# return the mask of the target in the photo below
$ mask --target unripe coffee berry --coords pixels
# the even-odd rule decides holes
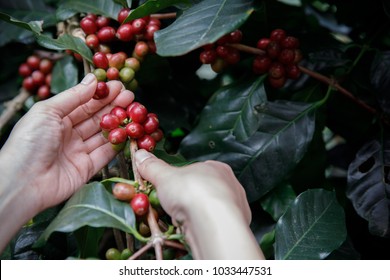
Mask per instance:
[[[134,78],[135,74],[134,70],[129,67],[124,67],[120,70],[119,75],[120,79],[123,83],[127,83],[131,81]]]
[[[128,67],[132,69],[136,72],[140,69],[140,64],[139,60],[133,57],[130,57],[125,60],[125,65],[123,66]]]
[[[97,77],[95,78],[99,81],[104,81],[102,82],[106,81],[107,75],[106,71],[104,69],[100,68],[96,68],[93,72],[93,74]]]
[[[130,184],[124,183],[119,183],[116,183],[113,188],[113,194],[116,199],[124,201],[129,201],[135,196],[136,192],[136,190],[134,186]]]

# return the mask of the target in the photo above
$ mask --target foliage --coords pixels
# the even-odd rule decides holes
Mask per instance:
[[[89,12],[105,15],[114,19],[123,5],[135,9],[125,21],[155,13],[177,12],[176,19],[165,19],[161,30],[154,35],[158,53],[146,57],[137,76],[139,88],[135,93],[137,99],[158,114],[166,136],[164,144],[159,146],[155,154],[174,165],[192,161],[214,159],[229,163],[245,189],[253,211],[252,228],[268,257],[276,259],[367,259],[390,258],[390,200],[388,147],[389,111],[389,85],[390,9],[388,1],[283,0],[183,1],[90,1],[83,0],[39,1],[16,0],[0,6],[0,45],[3,52],[0,93],[10,92],[0,98],[3,103],[16,95],[22,80],[16,78],[18,65],[37,49],[64,54],[64,50],[72,50],[91,62],[92,53],[82,40],[67,34],[57,37],[56,23]],[[111,198],[109,182],[92,182],[71,198],[58,214],[50,215],[50,221],[34,219],[32,224],[13,240],[2,258],[28,258],[31,253],[47,258],[75,256],[80,257],[102,257],[97,247],[103,238],[103,228],[115,228],[134,235],[134,212]],[[203,46],[238,28],[244,33],[242,44],[254,47],[260,38],[267,37],[272,29],[281,28],[299,39],[304,58],[300,65],[306,70],[297,81],[289,81],[281,90],[271,87],[265,75],[259,76],[252,72],[253,53],[242,52],[240,62],[216,73],[198,60]],[[83,65],[67,55],[57,63],[53,75],[53,90],[56,94],[81,80]],[[2,144],[12,128],[12,121],[0,134]],[[29,245],[20,254],[21,242],[27,240]],[[20,117],[27,109],[27,105],[15,118]]]

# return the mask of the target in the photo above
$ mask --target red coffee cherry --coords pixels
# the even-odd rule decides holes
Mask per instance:
[[[38,88],[37,92],[37,96],[39,100],[43,100],[49,98],[51,94],[50,90],[50,86],[49,86],[45,84],[43,85],[42,85]]]
[[[49,86],[51,86],[52,74],[50,73],[46,75],[45,79],[45,83]]]
[[[272,59],[276,59],[279,55],[282,49],[279,43],[275,41],[270,41],[270,43],[268,44],[266,52],[267,52],[268,56]]]
[[[283,48],[294,49],[298,48],[300,44],[298,39],[296,37],[290,36],[288,36],[281,41],[281,45]]]
[[[109,26],[110,22],[110,19],[107,17],[100,15],[102,16],[98,16],[95,22],[98,29],[100,29],[104,27]]]
[[[145,135],[143,136],[137,140],[137,145],[139,149],[144,149],[150,152],[151,152],[155,149],[156,143],[156,142],[152,136],[148,135]]]
[[[49,74],[52,70],[53,66],[53,62],[50,60],[46,58],[45,58],[41,60],[39,66],[39,70],[44,74]]]
[[[284,77],[278,78],[273,78],[270,76],[269,75],[268,80],[270,84],[273,88],[280,88],[284,86],[286,81],[286,77],[282,76]]]
[[[27,63],[22,63],[19,67],[18,71],[20,76],[25,77],[27,77],[31,75],[32,71],[31,69]]]
[[[158,129],[159,125],[159,121],[156,114],[152,113],[149,113],[144,123],[143,124],[144,130],[146,134],[150,134],[154,132]]]
[[[243,36],[242,31],[241,31],[237,29],[237,30],[234,31],[229,34],[229,43],[237,43],[241,42]]]
[[[109,132],[108,137],[109,142],[113,144],[120,144],[126,141],[127,140],[127,136],[126,132],[124,128],[118,127],[119,128],[115,128]]]
[[[113,41],[116,37],[116,32],[114,28],[109,26],[105,26],[99,30],[97,34],[99,41],[103,43],[107,43]]]
[[[272,60],[266,55],[262,55],[264,56],[257,56],[254,60],[252,65],[252,69],[254,73],[259,75],[267,73],[272,63]]]
[[[35,90],[37,86],[36,85],[31,76],[29,76],[24,78],[22,83],[22,87],[31,93]]]
[[[148,24],[146,27],[144,34],[145,39],[148,40],[153,40],[154,38],[154,33],[160,29],[160,27],[154,24]]]
[[[283,40],[286,36],[286,31],[282,29],[276,29],[272,31],[270,35],[270,39],[271,41],[275,41],[279,42]]]
[[[134,48],[134,51],[137,56],[142,57],[146,56],[148,54],[149,50],[149,48],[146,42],[142,41],[138,41],[140,42],[137,42]]]
[[[142,123],[146,120],[148,112],[145,106],[140,103],[136,102],[133,102],[132,104],[128,106],[127,110],[127,114],[128,116],[133,122]]]
[[[93,58],[92,59],[95,66],[97,68],[107,69],[109,66],[109,61],[106,55],[102,52],[96,52],[93,56]]]
[[[286,66],[287,77],[291,79],[298,79],[301,73],[301,72],[298,66],[296,65],[288,65],[290,66]]]
[[[110,112],[110,114],[114,115],[118,118],[121,125],[127,118],[127,114],[125,109],[119,106],[117,106],[113,108]]]
[[[139,60],[133,57],[130,57],[125,60],[125,65],[123,66],[128,67],[132,69],[136,72],[140,69],[140,64]]]
[[[115,184],[112,191],[113,191],[113,195],[116,199],[124,201],[130,201],[136,194],[136,190],[134,186],[130,184],[124,183],[120,183],[120,182]]]
[[[240,53],[237,49],[233,48],[229,48],[228,54],[225,60],[228,64],[235,64],[239,62],[240,60]]]
[[[149,210],[149,199],[147,195],[143,193],[137,193],[132,199],[130,202],[130,206],[131,206],[135,214],[136,215],[140,217],[141,216],[143,216],[147,214]]]
[[[88,35],[88,34],[92,34],[96,33],[98,29],[96,24],[94,20],[89,17],[84,17],[80,22],[80,26],[84,32]]]
[[[32,55],[28,57],[26,61],[27,65],[32,69],[30,70],[34,70],[39,69],[40,62],[40,58],[39,57],[35,55]]]
[[[109,67],[106,72],[106,76],[108,80],[118,80],[119,78],[119,70],[117,68],[113,67]]]
[[[118,69],[118,70],[122,69],[125,63],[126,58],[127,60],[127,55],[123,52],[120,52],[113,54],[109,57],[108,62],[109,67],[114,67]]]
[[[260,39],[257,43],[257,48],[262,50],[266,50],[271,40],[268,38],[264,38]]]
[[[117,29],[116,36],[119,40],[126,42],[128,42],[132,40],[134,36],[134,33],[132,25],[130,23],[127,23],[123,24]]]
[[[163,139],[164,135],[162,130],[160,129],[158,129],[149,135],[157,142],[159,142]]]
[[[286,65],[289,65],[293,63],[295,58],[295,54],[294,50],[288,49],[283,49],[280,53],[278,57],[279,62],[280,62]]]
[[[134,122],[130,122],[132,123],[127,124],[125,129],[127,134],[130,138],[136,139],[140,138],[145,135],[144,128],[141,124]]]
[[[107,113],[108,114],[104,114],[101,119],[100,126],[103,130],[108,131],[110,131],[114,129],[119,127],[120,123],[120,121],[117,116]]]
[[[270,77],[275,79],[279,79],[285,76],[286,75],[286,71],[285,70],[284,65],[278,62],[273,62],[270,67],[269,72]]]
[[[43,74],[40,70],[36,70],[32,72],[31,76],[33,80],[37,87],[38,86],[43,85],[45,82],[45,74]]]
[[[142,34],[144,31],[147,25],[146,21],[144,19],[140,18],[139,19],[135,19],[132,23],[132,27],[134,34]]]
[[[102,99],[108,96],[109,95],[109,91],[108,87],[106,83],[102,81],[98,81],[95,93],[96,94],[92,97],[95,99]]]
[[[161,27],[161,21],[157,18],[152,18],[146,19],[144,18],[147,22],[148,25],[156,25],[157,27]]]
[[[209,49],[211,50],[205,50],[201,52],[199,57],[201,62],[204,64],[209,64],[213,63],[216,59],[217,58],[217,54],[215,50]]]
[[[119,12],[117,18],[118,22],[121,24],[123,23],[126,18],[127,18],[130,13],[130,8],[122,8]]]
[[[100,42],[96,34],[89,34],[85,39],[85,41],[88,47],[92,49],[98,49],[100,44]]]

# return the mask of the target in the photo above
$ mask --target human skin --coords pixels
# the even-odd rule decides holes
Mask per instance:
[[[215,161],[209,161],[196,163],[183,167],[173,167],[144,150],[138,150],[135,155],[136,164],[138,171],[143,178],[151,182],[155,186],[161,204],[164,209],[172,218],[181,227],[195,259],[264,259],[264,256],[249,226],[251,219],[251,212],[246,197],[245,191],[228,165]]]
[[[99,122],[102,115],[109,112],[116,105],[124,107],[128,106],[134,99],[133,93],[125,89],[121,83],[117,81],[107,82],[110,92],[107,98],[99,100],[92,99],[98,82],[93,74],[88,74],[80,84],[47,100],[36,103],[28,112],[15,126],[6,142],[0,151],[0,222],[1,226],[0,235],[0,251],[2,251],[10,240],[24,224],[37,214],[45,209],[58,204],[70,197],[73,193],[83,186],[90,178],[113,159],[116,154],[111,145],[100,133]]]

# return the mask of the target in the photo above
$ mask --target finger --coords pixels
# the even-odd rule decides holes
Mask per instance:
[[[84,142],[84,151],[89,154],[101,146],[107,143],[109,141],[101,134],[103,133],[97,133],[93,135],[86,140]]]
[[[95,92],[97,83],[96,77],[91,73],[86,75],[82,81],[77,85],[67,90],[60,93],[45,101],[45,105],[54,109],[59,115],[62,118],[69,114],[79,106],[83,105],[90,100],[93,96]]]
[[[73,125],[75,125],[89,118],[108,104],[112,103],[120,93],[125,90],[123,84],[118,81],[111,81],[107,83],[109,89],[109,93],[108,97],[99,100],[91,99],[87,103],[83,104],[70,113],[69,117]],[[135,99],[130,96],[129,98]]]
[[[174,171],[174,167],[159,159],[152,154],[143,149],[139,149],[135,154],[135,163],[139,173],[140,173],[141,177],[150,182],[158,189],[159,183],[163,176],[168,176]]]
[[[107,105],[87,119],[76,125],[74,128],[83,140],[87,139],[96,133],[101,130],[99,126],[100,121],[102,116],[110,111],[113,107],[118,106],[125,108],[134,100],[134,94],[127,90],[120,92],[119,94],[110,105]]]
[[[113,148],[112,149],[111,143],[108,142],[104,144],[91,151],[89,154],[92,164],[93,164],[91,172],[91,176],[95,174],[105,166],[114,158],[117,153]]]

